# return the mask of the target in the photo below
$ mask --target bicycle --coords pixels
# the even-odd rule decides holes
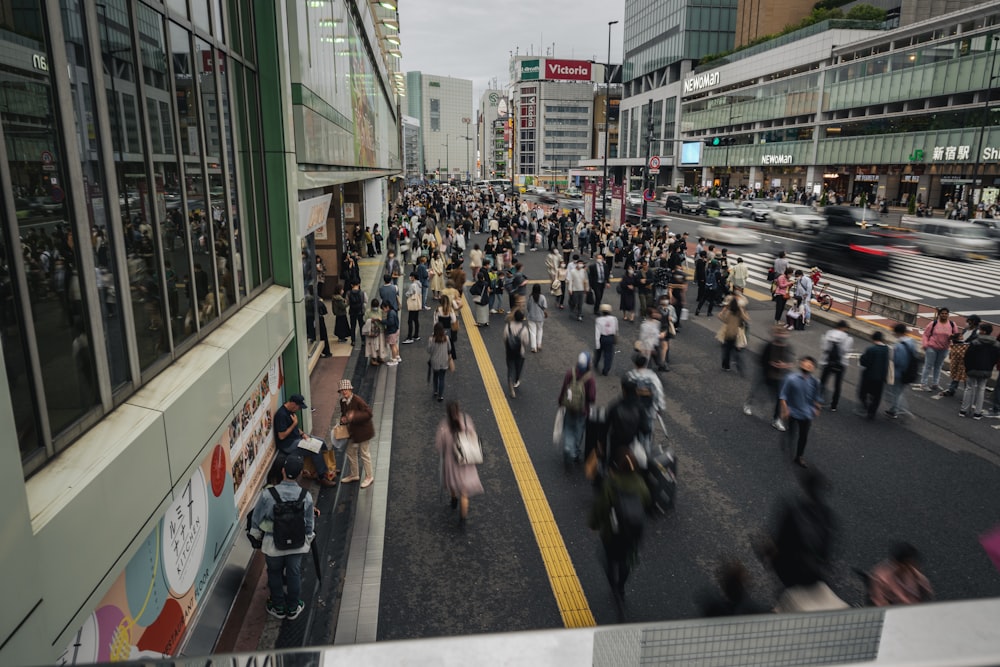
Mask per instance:
[[[814,300],[818,303],[821,310],[826,311],[830,311],[834,303],[834,301],[828,290],[829,288],[829,281],[818,286],[818,290],[814,295]]]

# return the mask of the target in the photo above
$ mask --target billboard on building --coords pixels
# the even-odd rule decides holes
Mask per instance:
[[[520,75],[519,80],[536,80],[541,78],[542,61],[538,59],[532,60],[524,60],[520,62]]]
[[[544,78],[548,80],[565,81],[590,81],[592,78],[592,65],[589,61],[575,60],[547,59],[545,62],[545,74]]]

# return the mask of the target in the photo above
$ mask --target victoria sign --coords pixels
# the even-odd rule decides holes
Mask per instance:
[[[591,65],[588,61],[545,59],[545,79],[552,80],[590,81],[592,77]]]

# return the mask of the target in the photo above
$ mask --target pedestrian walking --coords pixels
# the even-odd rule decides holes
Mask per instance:
[[[447,333],[451,341],[451,348],[450,352],[452,359],[458,360],[455,348],[457,341],[459,325],[458,315],[453,306],[453,301],[448,295],[442,294],[439,298],[439,305],[434,313],[437,323],[440,323]]]
[[[612,306],[608,304],[601,304],[599,311],[600,315],[595,321],[595,346],[594,363],[595,369],[600,365],[603,357],[603,367],[600,373],[605,376],[609,374],[614,358],[619,326],[618,320],[612,313]]]
[[[524,322],[525,316],[523,311],[514,311],[506,324],[503,337],[504,341],[508,388],[511,399],[516,397],[516,390],[520,385],[525,359],[525,353],[529,344],[529,337],[527,328]]]
[[[785,306],[790,296],[791,278],[792,272],[790,268],[785,268],[784,272],[778,274],[773,286],[773,294],[772,298],[775,304],[774,319],[776,324],[781,324]],[[779,261],[776,260],[776,266]]]
[[[419,318],[420,314],[423,309],[422,286],[419,281],[417,272],[414,271],[409,274],[410,282],[407,286],[405,293],[405,300],[407,311],[407,337],[401,342],[404,344],[410,344],[420,340],[420,325]]]
[[[393,308],[390,302],[384,300],[381,305],[383,330],[385,338],[385,343],[389,350],[389,360],[385,363],[389,366],[393,366],[397,365],[401,362],[401,358],[399,354],[399,335],[400,325],[399,321],[398,310]]]
[[[352,335],[348,314],[349,312],[349,306],[345,292],[345,286],[341,285],[335,284],[334,289],[334,294],[331,300],[333,314],[335,318],[334,325],[334,334],[341,343],[347,342]]]
[[[858,416],[864,416],[870,420],[875,418],[890,371],[890,348],[885,344],[883,335],[881,331],[875,331],[872,335],[872,344],[862,354],[859,361],[862,371],[859,389],[859,399],[863,407]]]
[[[633,266],[627,266],[618,288],[620,295],[620,307],[623,321],[630,322],[635,322],[636,292],[638,281]]]
[[[432,336],[427,346],[429,357],[428,361],[430,373],[432,377],[433,397],[440,402],[444,400],[443,395],[445,387],[445,378],[450,366],[455,362],[450,356],[451,343],[447,333],[440,322],[435,322]]]
[[[980,323],[976,338],[969,345],[964,357],[966,376],[966,386],[959,415],[963,417],[970,415],[977,420],[982,419],[986,385],[993,369],[1000,360],[1000,347],[996,338],[992,337],[993,327],[990,323]]]
[[[824,396],[827,395],[827,382],[832,376],[833,380],[833,393],[829,405],[830,411],[837,412],[841,395],[843,378],[846,368],[846,361],[853,347],[853,341],[848,332],[848,324],[846,320],[840,320],[833,329],[826,331],[821,341],[821,349],[820,364],[822,368],[820,382]]]
[[[478,473],[477,465],[460,461],[456,456],[458,438],[461,434],[478,441],[473,420],[461,410],[458,401],[448,402],[446,416],[438,425],[435,440],[435,446],[441,459],[441,478],[443,486],[449,491],[451,509],[459,508],[459,526],[465,528],[469,509],[469,499],[484,492]]]
[[[542,349],[544,322],[548,316],[547,307],[547,302],[545,296],[541,294],[541,284],[534,284],[530,295],[527,300],[526,311],[526,320],[529,334],[530,348],[533,353]]]
[[[950,312],[948,308],[938,308],[935,318],[922,332],[922,345],[925,356],[924,364],[918,384],[913,386],[914,391],[943,391],[939,383],[941,370],[953,336],[958,333],[957,327],[950,319]]]
[[[341,478],[341,483],[350,483],[360,480],[359,453],[361,462],[367,475],[360,486],[365,489],[374,482],[374,473],[370,453],[370,441],[375,435],[371,408],[361,397],[355,394],[351,379],[342,379],[339,386],[341,416],[338,423],[348,426],[349,438],[346,453],[347,463],[344,467],[345,476]],[[350,475],[346,474],[348,470],[352,471]]]
[[[588,269],[588,274],[589,286],[594,295],[594,314],[599,315],[599,308],[602,303],[605,289],[610,284],[611,276],[611,272],[605,263],[605,258],[603,254],[598,253],[594,261]],[[593,237],[596,238],[596,232]]]
[[[619,613],[624,614],[624,601],[628,577],[638,562],[638,550],[644,531],[645,513],[651,502],[651,496],[633,455],[625,445],[611,448],[613,454],[601,487],[592,506],[588,523],[591,529],[598,531],[604,551],[604,567]]]
[[[315,518],[312,495],[297,483],[303,469],[303,459],[296,454],[286,457],[281,467],[281,482],[261,493],[252,513],[249,535],[259,546],[265,558],[269,595],[266,605],[266,612],[277,619],[296,619],[304,609],[305,604],[301,597],[301,567],[303,555],[309,552],[311,544],[315,536],[314,527]]]
[[[748,341],[747,331],[750,323],[750,317],[743,305],[741,298],[734,294],[728,301],[718,316],[722,324],[716,335],[716,340],[722,344],[722,353],[721,366],[723,371],[731,371],[731,366],[734,361],[741,377],[744,373],[741,357],[742,350],[746,348]]]
[[[578,321],[582,321],[582,308],[590,287],[584,261],[578,255],[574,255],[574,262],[567,271],[566,280],[566,287],[569,293],[570,309],[570,316],[576,316]]]
[[[890,355],[892,361],[891,368],[891,375],[892,381],[888,386],[887,396],[890,406],[884,413],[892,419],[896,419],[899,415],[904,413],[909,414],[905,391],[906,378],[911,362],[918,355],[915,346],[907,337],[907,328],[905,324],[899,323],[894,326],[893,333],[895,340]]]
[[[772,412],[771,421],[772,427],[783,433],[786,428],[780,417],[780,403],[778,396],[785,377],[792,367],[794,352],[788,341],[788,334],[784,326],[777,325],[773,327],[771,339],[765,345],[760,354],[760,368],[757,381],[751,387],[743,406],[743,413],[750,417],[753,413],[753,404],[757,395],[762,389],[766,392]]]
[[[934,596],[933,588],[927,578],[920,569],[920,553],[914,546],[906,542],[900,542],[893,545],[889,558],[876,565],[868,575],[868,597],[874,606],[884,606],[921,603],[932,600]]]
[[[804,274],[803,270],[796,270],[794,273],[794,282],[793,295],[800,301],[803,314],[803,326],[811,324],[811,303],[813,296],[813,291],[814,283],[810,276]]]
[[[579,462],[581,457],[587,417],[596,401],[596,382],[591,369],[591,355],[582,351],[578,356],[576,365],[565,373],[557,403],[564,409],[562,437],[562,445],[564,460],[567,464],[571,461]]]
[[[702,295],[697,304],[694,314],[696,316],[700,314],[701,308],[707,304],[707,310],[706,315],[711,316],[714,307],[719,297],[719,289],[722,283],[721,271],[718,260],[713,259],[708,262],[705,270],[704,289]]]
[[[819,414],[822,395],[819,381],[812,375],[816,362],[812,356],[804,356],[799,361],[799,372],[789,374],[784,380],[779,396],[781,407],[781,416],[788,424],[788,439],[796,441],[795,463],[804,468],[808,467],[803,456],[807,444],[809,431],[813,420]]]
[[[483,267],[478,271],[474,284],[470,287],[471,301],[471,305],[475,323],[477,327],[489,326],[490,302],[490,283],[489,279],[490,265],[490,260],[486,259]]]

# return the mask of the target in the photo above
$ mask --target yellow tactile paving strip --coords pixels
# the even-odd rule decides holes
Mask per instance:
[[[481,373],[486,390],[529,518],[564,625],[568,628],[591,627],[596,624],[562,537],[510,408],[508,401],[467,302],[461,312],[470,343]]]

